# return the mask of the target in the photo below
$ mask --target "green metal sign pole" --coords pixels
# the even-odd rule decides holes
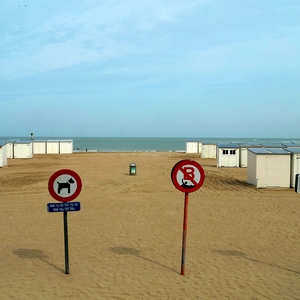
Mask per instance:
[[[67,212],[65,211],[63,212],[64,226],[64,237],[65,255],[65,274],[69,274],[69,259],[68,242],[68,229]]]

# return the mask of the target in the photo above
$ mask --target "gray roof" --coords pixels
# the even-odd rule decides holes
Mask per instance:
[[[290,147],[292,148],[289,147],[285,149],[291,153],[300,153],[300,147]]]
[[[273,140],[269,139],[233,139],[227,138],[229,139],[219,138],[221,139],[216,138],[215,140],[209,139],[210,140],[204,139],[198,141],[204,145],[207,144],[211,145],[211,144],[215,145],[230,144],[237,144],[241,146],[239,147],[245,146],[243,147],[248,147],[250,146],[254,148],[255,147],[260,147],[271,148],[276,147],[280,148],[289,147],[300,147],[300,140],[281,140],[277,139]]]
[[[237,144],[232,143],[228,143],[220,144],[222,143],[218,144],[217,143],[218,148],[239,148],[239,145]]]
[[[282,145],[287,147],[290,146],[296,146],[294,142],[290,141],[281,141]]]
[[[18,144],[30,144],[33,142],[31,141],[23,141],[25,140],[20,141],[22,140],[18,140],[13,143]]]
[[[267,148],[265,149],[269,151],[273,154],[290,154],[289,152],[282,148]]]
[[[255,143],[254,144],[249,142],[244,142],[246,143],[238,143],[239,146],[245,148],[246,148],[253,147],[251,148],[257,147],[261,147],[261,146]]]
[[[4,144],[8,143],[12,143],[17,141],[18,140],[10,139],[2,139],[4,140],[0,140],[1,143],[6,143]]]
[[[284,141],[284,144],[288,147],[300,147],[300,142],[298,141],[292,141],[289,143],[285,143]]]
[[[215,141],[201,141],[202,145],[215,145],[218,143]]]
[[[64,140],[66,139],[60,140],[54,140],[51,139],[47,140],[33,140],[33,142],[57,142],[55,143],[60,142],[73,142],[73,140],[71,139]]]
[[[281,148],[285,146],[280,142],[267,142],[265,143],[261,143],[260,146],[267,148],[274,147]]]
[[[248,148],[248,150],[254,153],[259,155],[260,154],[268,154],[272,155],[277,154],[289,155],[290,153],[284,149],[282,148]]]

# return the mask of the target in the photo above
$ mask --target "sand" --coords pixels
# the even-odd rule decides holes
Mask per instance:
[[[202,159],[197,156],[183,153],[75,153],[70,155],[35,155],[33,159],[9,159],[8,166],[0,169],[0,299],[191,299],[300,299],[300,196],[291,189],[258,189],[246,183],[247,168],[217,168],[215,159]],[[47,204],[56,202],[48,192],[48,181],[53,172],[67,167],[80,175],[83,185],[82,192],[75,201],[81,202],[81,211],[68,213],[69,247],[69,274],[65,274],[63,222],[63,213],[47,213]],[[177,190],[171,182],[170,175],[173,166],[182,159],[192,159],[201,164],[205,171],[206,177],[203,185],[198,191],[189,194],[189,204],[185,274],[180,276],[181,266],[182,232],[184,201],[184,193]],[[137,164],[137,176],[129,176],[129,165],[132,161]]]

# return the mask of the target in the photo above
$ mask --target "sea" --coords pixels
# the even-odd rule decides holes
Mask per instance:
[[[74,152],[186,152],[186,142],[219,143],[241,143],[250,144],[272,143],[290,141],[297,141],[299,144],[299,139],[293,138],[217,138],[197,137],[187,138],[181,137],[177,138],[171,137],[62,137],[57,136],[53,137],[34,137],[34,140],[73,140],[73,148]],[[27,141],[31,140],[31,137],[0,137],[0,140],[16,140]]]

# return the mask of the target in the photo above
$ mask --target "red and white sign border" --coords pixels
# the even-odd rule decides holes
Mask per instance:
[[[202,185],[204,181],[205,175],[204,171],[201,165],[195,161],[191,160],[182,160],[175,164],[175,165],[172,170],[171,174],[171,178],[174,185],[177,189],[183,192],[188,193],[194,192],[198,190]],[[195,184],[195,186],[191,188],[186,188],[181,185],[177,180],[177,173],[182,170],[183,167],[189,165],[191,165],[197,169],[199,171],[200,175],[200,181]]]
[[[82,187],[82,182],[80,177],[75,171],[68,169],[62,169],[58,171],[57,171],[49,178],[48,185],[48,190],[51,196],[56,200],[62,202],[68,202],[73,200],[77,198],[79,195],[81,191]],[[54,184],[57,178],[62,175],[69,175],[75,179],[77,186],[76,190],[73,194],[68,197],[63,197],[57,194],[54,189]]]

